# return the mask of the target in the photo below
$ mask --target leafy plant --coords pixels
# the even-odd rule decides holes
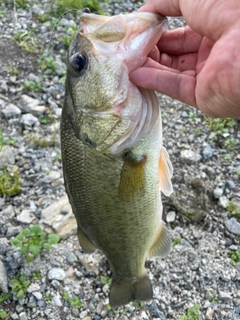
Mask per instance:
[[[0,18],[4,18],[6,14],[7,11],[5,10],[0,10]]]
[[[58,0],[56,1],[58,8],[58,14],[62,14],[66,12],[66,10],[70,9],[74,9],[78,11],[86,7],[88,7],[91,11],[96,12],[100,13],[98,14],[102,14],[104,13],[102,9],[103,4],[109,2],[109,0],[101,0],[103,1],[93,0]]]
[[[40,115],[42,116],[38,116],[40,117],[38,118],[41,124],[48,124],[52,122],[52,120],[49,116],[45,115]]]
[[[11,293],[7,293],[5,294],[0,296],[0,303],[4,301],[8,300],[11,295]]]
[[[229,128],[231,128],[234,126],[235,122],[235,120],[230,118],[220,119],[219,118],[213,119],[206,117],[205,116],[205,121],[206,121],[209,127],[209,129],[219,135],[223,135],[224,133],[228,133]]]
[[[110,286],[112,282],[112,279],[110,278],[108,279],[107,277],[101,276],[101,283],[105,285],[105,284],[109,284],[107,285]]]
[[[225,139],[224,146],[225,148],[230,151],[233,151],[236,144],[237,144],[237,140],[235,139],[227,139],[226,141]]]
[[[201,131],[198,127],[197,129],[195,129],[194,133],[195,135],[199,135]]]
[[[71,298],[70,295],[66,292],[64,292],[63,295],[63,299],[66,301],[68,301],[71,307],[77,306],[78,307],[83,307],[84,305],[79,299],[76,295],[73,295]]]
[[[2,131],[0,129],[0,151],[1,151],[3,146],[6,145],[10,145],[14,146],[15,144],[15,140],[11,138],[5,139],[5,138]]]
[[[236,172],[239,177],[240,177],[240,168],[236,168]]]
[[[25,275],[20,275],[18,279],[14,279],[11,281],[13,288],[13,292],[17,294],[16,295],[19,300],[22,299],[27,291],[28,286],[30,285],[30,281],[27,281]]]
[[[212,303],[217,303],[218,301],[216,293],[212,290],[210,292],[212,296],[210,300],[208,300]]]
[[[35,53],[39,52],[39,48],[37,36],[33,33],[36,31],[36,28],[34,28],[29,31],[23,30],[17,30],[14,34],[13,38],[23,50],[27,51],[31,53]]]
[[[17,7],[24,9],[27,8],[28,2],[28,0],[16,0]]]
[[[199,318],[200,314],[199,315],[200,306],[199,304],[195,304],[195,305],[187,310],[187,315],[185,315],[181,316],[180,320],[197,320]]]
[[[40,66],[42,70],[48,70],[49,73],[55,73],[55,70],[57,66],[57,64],[54,58],[55,57],[50,56],[48,52],[44,52],[39,58],[37,61]]]
[[[189,112],[188,120],[189,122],[193,122],[194,121],[195,122],[197,118],[197,113],[195,112]]]
[[[53,295],[51,294],[50,294],[45,297],[45,301],[51,301],[53,299]]]
[[[41,280],[42,278],[40,270],[38,270],[32,273],[32,279],[35,280]]]
[[[0,319],[5,319],[7,316],[7,314],[4,310],[0,309]]]
[[[223,156],[224,160],[229,161],[231,161],[232,157],[231,159],[231,155],[227,154]]]
[[[240,207],[237,203],[233,201],[229,201],[227,205],[227,210],[233,214],[240,214]]]
[[[30,141],[38,148],[55,147],[56,145],[57,137],[56,139],[57,133],[57,131],[55,131],[50,135],[52,136],[46,137],[41,137],[37,135],[29,135],[27,138],[28,141]]]
[[[52,246],[52,245],[57,243],[60,239],[58,235],[54,234],[49,234],[47,238],[47,240],[44,233],[39,225],[35,225],[28,229],[23,229],[23,231],[15,237],[12,240],[12,244],[17,247],[20,248],[20,253],[24,255],[26,255],[26,261],[29,263],[33,261],[40,253],[43,249],[51,250]]]
[[[230,251],[229,254],[230,257],[233,265],[235,265],[240,262],[240,248],[239,248],[234,252]]]
[[[23,89],[30,91],[31,91],[35,92],[40,91],[42,90],[42,86],[40,81],[35,81],[28,80],[24,81],[23,85]]]
[[[174,246],[180,243],[181,239],[182,238],[175,238],[174,240],[173,238],[172,245],[173,246]]]
[[[14,196],[20,193],[21,189],[20,186],[21,184],[20,179],[17,168],[14,166],[8,166],[8,168],[4,169],[0,169],[0,194],[10,196]]]

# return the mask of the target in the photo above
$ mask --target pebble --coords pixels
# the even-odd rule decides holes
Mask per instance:
[[[8,104],[2,111],[2,112],[7,119],[17,117],[21,114],[21,110],[15,105],[13,104]]]
[[[219,187],[218,187],[214,189],[213,194],[214,192],[214,196],[217,200],[218,199],[222,196],[224,191],[223,188]]]
[[[35,126],[39,126],[40,123],[39,122],[38,118],[29,113],[22,115],[22,124],[26,127],[24,128]]]
[[[68,251],[66,256],[66,260],[69,265],[73,265],[75,261],[76,262],[77,261],[77,257],[76,256],[72,251]]]
[[[225,225],[228,231],[236,235],[240,235],[240,224],[237,220],[236,218],[231,218],[225,222]]]
[[[7,271],[5,266],[1,260],[0,261],[0,288],[3,293],[7,293],[8,291],[8,282]]]
[[[53,300],[56,306],[58,307],[62,307],[62,303],[60,298],[61,298],[58,292],[55,296],[54,294]]]
[[[19,320],[28,320],[28,316],[27,316],[26,312],[21,312],[19,315]]]
[[[193,164],[201,160],[201,155],[198,153],[194,151],[190,150],[182,150],[180,153],[180,158],[182,162],[190,164]]]
[[[63,269],[59,268],[54,268],[50,270],[49,269],[48,275],[48,279],[51,280],[60,280],[60,281],[64,279],[65,277],[65,271]]]
[[[176,217],[176,212],[174,211],[170,211],[167,213],[166,220],[169,224],[170,223],[175,221]]]
[[[15,156],[12,147],[8,146],[3,146],[0,150],[0,168],[7,168],[8,165],[14,165],[15,163]]]
[[[32,293],[39,290],[40,289],[40,285],[36,283],[31,283],[27,289],[27,292]]]
[[[7,238],[0,238],[0,255],[3,255],[7,252],[8,248],[9,242]]]
[[[208,160],[212,157],[214,153],[214,149],[208,144],[203,148],[202,155],[204,160]]]
[[[226,208],[227,208],[229,201],[228,197],[223,195],[224,196],[220,196],[218,203],[221,207]]]
[[[37,291],[32,293],[34,297],[38,300],[41,300],[42,298],[42,294],[39,292]]]
[[[214,318],[213,319],[214,314],[214,310],[210,307],[207,309],[206,316],[206,320],[213,320]]]
[[[231,294],[226,292],[220,291],[219,292],[218,298],[223,301],[226,302],[228,302],[232,300]]]
[[[35,219],[35,215],[31,212],[28,210],[23,210],[16,218],[17,221],[21,223],[29,224]]]

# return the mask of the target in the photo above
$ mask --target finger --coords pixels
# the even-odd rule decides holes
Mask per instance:
[[[179,0],[171,0],[173,1],[165,0],[158,1],[152,0],[148,0],[146,4],[141,7],[138,11],[143,12],[148,12],[159,13],[165,16],[182,16],[181,9],[180,11],[179,4]]]
[[[191,28],[187,26],[188,27],[180,28],[173,30],[167,31],[163,33],[159,42],[157,46],[161,52],[164,52],[170,54],[182,54],[186,53],[197,52],[203,38],[202,36],[194,32]]]
[[[160,56],[159,62],[152,60],[149,56],[146,61],[142,67],[154,68],[157,69],[169,71],[179,73],[179,72],[183,72],[188,70],[191,71],[191,74],[194,75],[196,74],[195,70],[196,68],[197,54],[194,54],[184,55],[180,57],[172,57],[165,54],[161,54],[161,58]]]
[[[153,60],[155,60],[155,61],[159,62],[160,57],[160,53],[156,45],[153,50],[152,50],[148,56],[150,58]]]
[[[190,74],[173,72],[165,69],[162,70],[142,67],[133,72],[130,76],[131,81],[138,86],[157,91],[167,95],[174,99],[177,99],[184,103],[194,106],[196,106],[195,93],[196,82],[196,78]]]

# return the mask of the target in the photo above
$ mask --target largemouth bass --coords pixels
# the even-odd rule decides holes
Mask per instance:
[[[171,239],[161,218],[162,214],[161,191],[168,196],[172,191],[171,177],[172,173],[172,166],[167,153],[162,144],[161,121],[159,102],[155,92],[139,88],[129,81],[129,74],[144,63],[148,55],[158,41],[164,29],[164,17],[149,13],[134,13],[109,17],[83,13],[80,19],[80,29],[70,47],[68,56],[65,99],[61,122],[61,135],[63,170],[66,190],[78,225],[78,236],[80,244],[85,252],[91,253],[98,247],[106,256],[112,269],[112,282],[109,299],[112,306],[124,305],[132,300],[147,300],[152,298],[153,294],[152,286],[145,270],[145,261],[147,257],[166,257],[170,250]]]

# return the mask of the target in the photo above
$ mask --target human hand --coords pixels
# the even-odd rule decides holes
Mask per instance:
[[[240,41],[239,37],[240,31],[240,4],[239,0],[224,1],[218,0],[150,0],[139,10],[152,12],[170,16],[183,16],[189,26],[165,32],[145,63],[142,67],[134,71],[130,76],[130,80],[139,86],[161,92],[181,101],[197,108],[210,117],[240,117]]]

